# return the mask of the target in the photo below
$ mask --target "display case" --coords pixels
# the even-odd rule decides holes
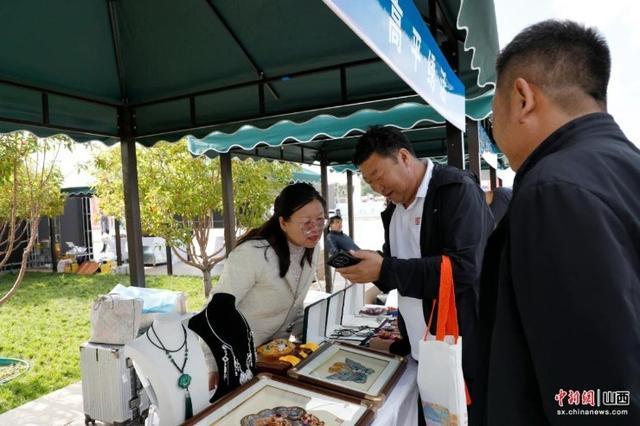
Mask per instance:
[[[326,340],[327,310],[328,310],[329,298],[324,298],[326,299],[319,300],[308,306],[304,309],[303,334],[303,342],[311,342],[319,344]]]
[[[297,380],[371,401],[377,405],[382,403],[406,367],[406,361],[403,357],[378,352],[373,350],[339,342],[328,342],[298,365],[288,371],[289,376]]]
[[[377,314],[368,314],[363,312],[367,309],[372,309],[378,305],[365,305],[365,286],[361,284],[352,284],[344,289],[344,297],[341,324],[342,326],[359,327],[364,327],[377,328],[383,324],[389,317],[385,315],[386,309],[382,306],[376,307],[382,311]]]
[[[364,304],[365,294],[363,285],[351,285],[325,299],[316,302],[305,308],[304,317],[304,329],[303,338],[305,342],[321,343],[327,340],[345,342],[364,346],[370,338],[393,317],[387,314],[386,308],[382,306]]]
[[[332,426],[337,425],[369,425],[373,419],[374,415],[367,402],[359,399],[288,379],[261,373],[249,382],[221,399],[188,421],[184,425],[215,426],[254,426],[268,424],[296,424]]]
[[[364,308],[364,286],[357,284],[347,287],[343,290],[332,295],[328,300],[326,326],[325,334],[327,339],[330,340],[350,343],[358,345],[366,345],[367,341],[372,337],[376,330],[383,326],[388,321],[388,316],[382,315],[373,316],[367,315],[363,315],[359,312]]]

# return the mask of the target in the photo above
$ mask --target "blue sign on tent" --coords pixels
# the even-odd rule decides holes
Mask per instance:
[[[464,131],[465,127],[465,88],[448,63],[443,55],[412,0],[323,0],[343,21],[419,95],[452,124]]]

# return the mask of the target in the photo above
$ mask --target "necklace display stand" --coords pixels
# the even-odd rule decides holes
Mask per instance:
[[[188,324],[189,328],[198,334],[210,349],[215,359],[218,370],[218,385],[211,402],[216,400],[243,384],[247,383],[256,373],[256,357],[252,332],[245,318],[235,307],[235,296],[225,293],[215,293],[205,309],[192,317]]]
[[[148,332],[125,346],[125,356],[131,359],[139,376],[151,385],[150,399],[157,408],[160,426],[181,424],[191,414],[196,414],[208,406],[207,368],[202,351],[199,346],[197,336],[183,325],[181,314],[163,314],[156,318]],[[189,414],[189,404],[192,412]]]

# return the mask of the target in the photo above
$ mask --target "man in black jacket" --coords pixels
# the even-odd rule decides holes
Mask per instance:
[[[491,191],[487,191],[485,194],[486,199],[494,218],[495,226],[497,226],[506,213],[512,196],[512,189],[505,187],[498,187]]]
[[[329,255],[333,255],[341,251],[359,250],[359,248],[350,236],[345,234],[342,229],[342,218],[337,215],[330,217],[329,221],[328,230],[326,238],[327,247],[329,251]]]
[[[489,240],[483,266],[480,303],[481,357],[474,403],[482,408],[477,419],[488,425],[640,424],[640,153],[606,112],[606,93],[610,70],[610,55],[605,41],[595,30],[567,21],[546,21],[525,29],[502,51],[497,62],[498,83],[494,100],[493,135],[517,173],[509,211]]]
[[[347,279],[355,283],[373,282],[384,292],[398,288],[400,309],[405,325],[403,345],[395,345],[396,352],[407,354],[410,350],[414,359],[418,360],[418,341],[424,334],[434,299],[438,297],[441,255],[449,255],[452,261],[460,333],[463,338],[463,371],[468,384],[473,381],[474,363],[476,347],[475,329],[477,317],[479,280],[482,256],[487,238],[493,227],[493,218],[484,199],[484,195],[473,174],[451,167],[437,165],[428,160],[424,162],[416,158],[412,146],[402,133],[393,128],[373,127],[359,139],[354,156],[354,162],[359,168],[365,181],[371,185],[373,190],[385,196],[391,201],[382,215],[385,237],[383,255],[370,251],[357,251],[353,254],[363,260],[358,265],[337,270]]]

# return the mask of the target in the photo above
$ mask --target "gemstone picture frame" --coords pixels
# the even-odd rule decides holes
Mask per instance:
[[[315,352],[299,364],[288,371],[288,375],[297,380],[369,401],[376,407],[382,403],[406,367],[406,360],[402,357],[373,350],[341,342],[326,342]]]
[[[265,421],[269,419],[306,420],[308,424],[323,424],[327,426],[338,425],[367,426],[373,421],[374,414],[367,402],[356,398],[304,383],[298,383],[291,379],[267,374],[260,374],[249,382],[225,396],[186,422],[184,426],[207,426],[211,425],[222,426],[240,425],[251,426],[258,420]]]

